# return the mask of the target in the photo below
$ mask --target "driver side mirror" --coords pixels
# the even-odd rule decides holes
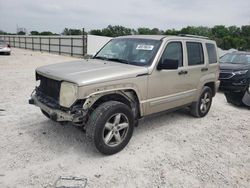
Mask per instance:
[[[167,69],[171,70],[176,69],[178,69],[178,60],[168,59],[163,59],[165,60],[161,61],[162,62],[158,64],[157,69],[158,70]]]

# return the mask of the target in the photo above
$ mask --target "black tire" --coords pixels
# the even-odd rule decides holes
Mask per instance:
[[[41,109],[41,111],[43,114],[44,115],[49,119],[50,119],[50,117],[48,113]]]
[[[99,152],[106,155],[111,155],[116,153],[122,150],[128,143],[132,136],[134,127],[134,119],[132,111],[126,104],[120,102],[114,101],[110,101],[104,103],[99,106],[91,113],[88,121],[86,125],[86,134],[89,139],[94,145]],[[126,121],[126,128],[120,130],[116,129],[115,133],[114,131],[114,127],[121,125],[123,120]],[[121,140],[119,144],[115,145],[117,133],[118,134]],[[108,122],[113,128],[107,130],[106,126]],[[121,114],[119,120],[119,124],[116,123],[116,119],[119,114]],[[113,135],[111,139],[107,139],[108,134]],[[109,122],[114,120],[113,124]],[[108,143],[105,143],[105,138]],[[114,133],[109,134],[110,132]],[[105,133],[107,133],[106,135],[105,137]]]
[[[202,90],[201,94],[198,100],[199,101],[194,102],[191,106],[191,110],[190,113],[195,117],[201,118],[202,117],[206,116],[210,109],[212,102],[212,91],[210,87],[204,86]],[[205,95],[207,95],[207,99],[210,99],[208,100],[210,101],[205,104],[203,103]],[[200,106],[205,105],[206,105],[206,111],[203,107],[203,110],[201,109],[202,107]]]

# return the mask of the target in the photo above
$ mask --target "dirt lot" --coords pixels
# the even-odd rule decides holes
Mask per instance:
[[[135,129],[133,137],[127,147],[121,152],[112,156],[104,156],[96,152],[86,141],[85,134],[78,128],[68,125],[62,126],[47,119],[41,113],[39,109],[28,104],[30,94],[35,86],[34,73],[35,68],[39,66],[58,62],[74,60],[74,58],[43,53],[14,49],[11,56],[0,56],[0,187],[52,187],[59,176],[72,176],[87,177],[87,187],[202,187],[250,187],[250,113],[249,109],[239,108],[227,104],[223,94],[219,93],[214,99],[210,113],[205,118],[199,119],[194,118],[183,112],[176,112],[146,119]]]

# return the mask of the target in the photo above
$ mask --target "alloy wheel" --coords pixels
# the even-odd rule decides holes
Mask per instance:
[[[118,145],[123,142],[124,138],[125,139],[128,132],[129,127],[129,123],[128,119],[125,114],[121,113],[116,113],[118,114],[115,114],[110,117],[105,124],[103,131],[103,140],[105,144],[111,147],[114,147]]]
[[[206,113],[209,108],[211,101],[211,97],[209,92],[205,92],[202,98],[201,97],[200,110],[202,113]]]

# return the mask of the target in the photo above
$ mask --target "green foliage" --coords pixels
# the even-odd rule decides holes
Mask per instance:
[[[83,35],[83,31],[79,29],[77,29],[65,28],[62,33],[64,35]]]
[[[145,27],[141,27],[136,30],[119,26],[113,26],[109,25],[108,27],[101,30],[99,29],[95,30],[91,30],[89,33],[94,35],[114,37],[126,35],[136,34],[143,35],[156,35],[161,34],[170,35],[189,34],[209,37],[211,39],[216,40],[218,46],[223,49],[227,49],[234,48],[240,50],[250,50],[250,25],[240,27],[234,26],[227,27],[223,25],[217,25],[212,28],[201,26],[198,27],[192,26],[185,27],[179,30],[171,29],[167,29],[165,32],[156,28],[151,29]]]
[[[41,34],[37,31],[31,31],[30,34],[33,35],[38,35]]]
[[[16,34],[19,35],[25,35],[26,33],[24,31],[20,31]]]
[[[95,35],[103,36],[114,37],[129,35],[131,35],[133,31],[132,29],[117,25],[118,26],[114,26],[110,25],[108,27],[101,30],[92,30],[88,33]]]
[[[52,35],[58,35],[58,34],[50,32],[51,31],[46,31],[40,32],[36,31],[32,31],[31,30],[30,35],[43,35],[47,36]]]
[[[137,31],[138,34],[143,35],[159,35],[164,34],[164,31],[162,31],[157,28],[153,28],[153,29],[142,27],[143,28],[138,28]]]
[[[49,31],[44,31],[39,34],[41,35],[47,35],[45,36],[54,35],[58,35]]]
[[[5,31],[0,30],[0,35],[5,35],[9,33],[3,32]]]

